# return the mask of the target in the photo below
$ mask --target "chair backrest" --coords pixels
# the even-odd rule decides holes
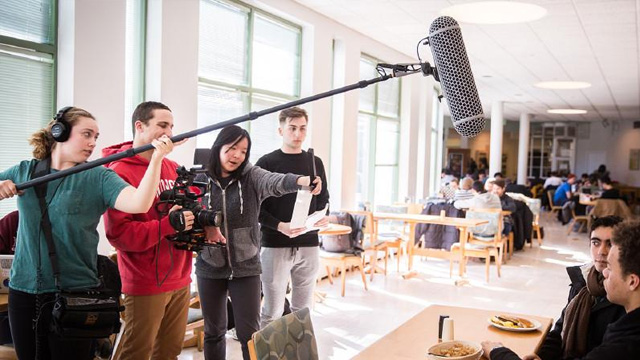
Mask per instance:
[[[592,216],[599,217],[614,215],[619,216],[623,218],[628,218],[632,217],[631,211],[624,201],[620,199],[598,199],[594,208],[591,213]]]
[[[555,191],[554,189],[550,189],[546,191],[548,198],[550,208],[552,206],[554,206],[554,202],[553,201],[555,195]]]
[[[318,359],[318,353],[316,341],[310,316],[310,312],[308,308],[304,308],[286,315],[272,322],[262,329],[256,332],[252,336],[253,346],[255,351],[256,359],[260,360],[273,359],[304,359],[314,360]]]
[[[470,233],[482,236],[490,236],[495,235],[496,240],[500,239],[503,227],[503,215],[501,209],[469,209],[466,213],[466,218],[471,219],[480,219],[490,221],[486,224],[477,226],[470,229]]]
[[[362,237],[359,245],[366,249],[373,243],[375,242],[375,235],[377,232],[374,228],[373,214],[371,211],[361,210],[342,210],[340,211],[345,212],[355,217],[364,217],[364,221],[362,224]]]

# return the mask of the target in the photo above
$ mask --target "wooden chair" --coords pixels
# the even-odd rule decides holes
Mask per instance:
[[[354,254],[338,253],[333,253],[320,250],[320,263],[325,266],[330,284],[333,284],[333,277],[331,273],[331,266],[340,269],[341,279],[341,296],[345,297],[346,273],[347,267],[357,267],[359,270],[361,275],[365,290],[368,290],[368,287],[364,271],[363,258]]]
[[[317,345],[309,309],[303,308],[273,321],[260,330],[254,333],[248,343],[249,356],[251,360],[268,359],[297,360],[302,359],[315,360],[319,359]]]
[[[352,215],[364,216],[365,220],[362,231],[363,231],[362,247],[365,252],[365,256],[363,256],[363,264],[365,265],[367,251],[371,254],[369,258],[370,276],[370,281],[373,281],[373,275],[377,272],[382,272],[386,277],[387,271],[389,248],[389,243],[383,240],[378,239],[377,234],[376,224],[373,219],[373,214],[371,211],[353,210],[342,210]],[[384,268],[380,268],[377,264],[379,251],[384,253]]]
[[[403,253],[406,253],[406,242],[410,240],[408,237],[408,233],[406,230],[406,224],[402,224],[402,229],[384,233],[379,233],[379,223],[375,221],[375,227],[374,231],[377,236],[378,241],[383,241],[386,245],[387,249],[396,248],[397,264],[397,271],[400,272],[400,267],[401,257]],[[393,206],[383,205],[377,206],[377,210],[381,212],[392,213],[411,213],[417,209],[416,204],[398,204]],[[418,213],[422,210],[420,203],[420,209]],[[385,269],[386,267],[386,259],[385,261]],[[387,253],[392,255],[392,252]]]
[[[493,232],[493,236],[483,236],[474,234],[473,230],[478,228],[470,229],[469,234],[469,238],[465,247],[465,257],[476,257],[485,258],[485,269],[486,281],[489,282],[489,271],[491,256],[495,257],[497,271],[498,277],[501,277],[501,267],[504,254],[505,238],[502,233],[503,227],[503,217],[501,209],[469,209],[466,214],[466,218],[483,219],[490,221],[488,225],[483,225],[482,229],[486,233]],[[461,257],[461,243],[456,243],[451,247],[450,268],[450,276],[452,276],[453,266],[453,261],[456,257],[461,261],[467,261]]]
[[[200,302],[199,294],[195,293],[190,300],[189,305],[187,326],[184,333],[192,331],[193,333],[193,338],[185,334],[185,341],[184,339],[183,347],[197,346],[198,351],[203,351],[204,339],[204,319],[202,313]],[[193,343],[195,338],[195,344]]]
[[[528,206],[534,217],[532,224],[532,234],[531,241],[529,244],[531,248],[533,246],[533,242],[534,236],[537,240],[540,247],[542,244],[542,233],[539,220],[540,216],[541,208],[541,200],[537,198],[530,198],[522,194],[516,193],[506,193],[514,199],[522,201]]]
[[[569,223],[567,234],[568,235],[570,234],[574,227],[576,223],[580,222],[580,226],[578,230],[578,232],[582,231],[583,227],[586,226],[588,230],[588,228],[590,223],[590,216],[588,215],[576,215],[575,210],[572,206],[571,211],[572,219]]]
[[[547,191],[546,191],[549,203],[549,207],[551,212],[554,213],[561,211],[562,211],[562,206],[554,205],[553,199],[555,194],[555,190],[549,190]]]

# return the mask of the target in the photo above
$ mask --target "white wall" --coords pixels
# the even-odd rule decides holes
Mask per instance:
[[[605,164],[610,172],[612,180],[617,181],[623,184],[634,186],[640,186],[640,171],[629,171],[630,149],[640,149],[640,129],[633,129],[633,123],[629,121],[612,121],[608,127],[604,128],[600,122],[592,122],[590,128],[590,135],[588,139],[578,139],[576,146],[576,173],[591,173],[597,168],[590,168],[588,164],[589,153],[605,152],[606,156]]]

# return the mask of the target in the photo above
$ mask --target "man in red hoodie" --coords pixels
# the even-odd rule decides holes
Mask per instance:
[[[125,295],[125,330],[118,349],[114,358],[130,360],[143,359],[175,359],[181,352],[187,319],[191,277],[192,255],[190,251],[175,250],[165,237],[176,232],[169,223],[168,216],[162,217],[153,206],[146,214],[128,214],[110,208],[105,215],[106,236],[118,253],[118,265],[122,281],[122,291]],[[172,136],[173,118],[171,110],[164,104],[157,102],[142,102],[135,110],[132,117],[134,140],[103,149],[103,157],[148,144],[163,135]],[[137,155],[106,164],[131,185],[138,186],[149,164],[152,150]],[[155,202],[163,191],[171,189],[177,176],[176,169],[178,164],[164,157],[161,169],[160,181]],[[191,211],[184,211],[187,229],[191,228],[194,220]],[[174,207],[169,211],[174,211],[179,207]]]

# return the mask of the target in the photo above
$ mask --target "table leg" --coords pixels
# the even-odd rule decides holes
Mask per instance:
[[[465,262],[466,258],[465,257],[465,251],[467,239],[467,228],[465,227],[459,227],[460,237],[460,251],[459,272],[459,277],[463,277],[466,271]]]
[[[408,270],[411,271],[413,263],[413,257],[414,243],[415,233],[416,223],[414,222],[410,222],[409,225],[409,235],[407,247],[408,263]]]

